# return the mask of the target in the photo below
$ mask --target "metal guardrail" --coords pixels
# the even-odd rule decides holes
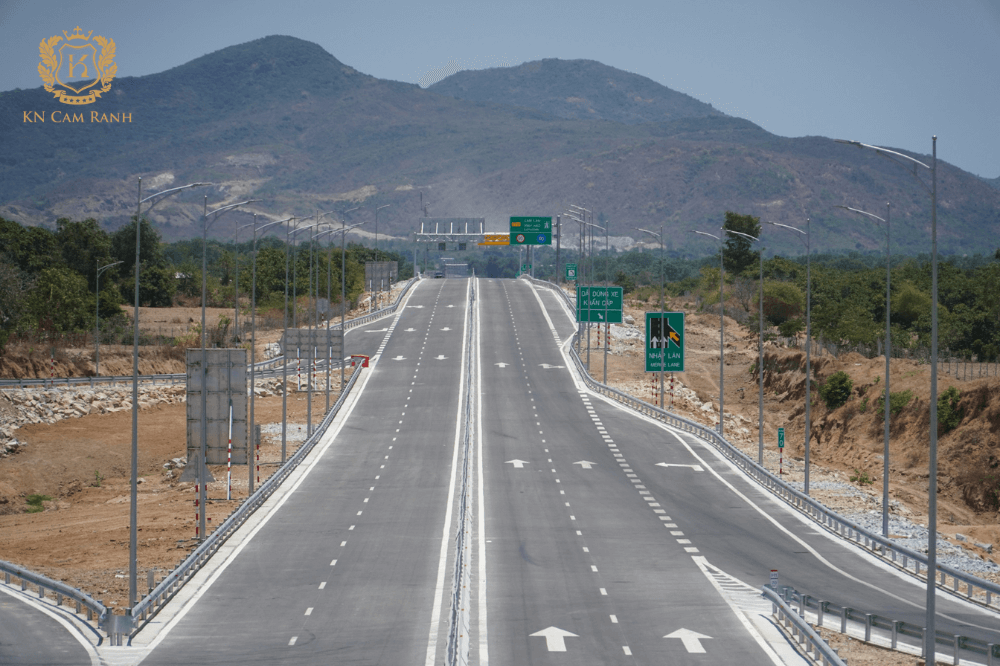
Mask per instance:
[[[771,601],[773,614],[781,625],[790,630],[794,639],[801,645],[805,645],[805,654],[824,666],[846,666],[846,663],[805,620],[802,614],[801,609],[797,612],[779,595],[769,586],[765,586],[762,591],[764,597]]]
[[[133,375],[121,376],[76,377],[62,378],[36,378],[0,380],[0,389],[48,388],[58,385],[84,385],[92,387],[98,384],[131,384]],[[394,313],[405,295],[414,282],[420,278],[415,277],[410,279],[392,304],[375,312],[345,322],[344,329],[346,331]],[[186,381],[186,373],[170,373],[172,374],[140,375],[137,380],[144,383],[182,383]],[[278,365],[283,362],[283,356],[277,357],[259,362],[254,365],[256,372]],[[340,329],[340,324],[331,325],[331,329]]]
[[[637,411],[704,440],[713,445],[742,471],[772,493],[832,532],[864,549],[870,554],[919,578],[922,570],[926,579],[927,556],[897,544],[843,517],[811,497],[796,489],[764,468],[719,435],[717,431],[674,414],[598,382],[589,374],[574,348],[570,346],[570,354],[585,383],[592,389]],[[995,610],[1000,610],[1000,585],[946,565],[938,563],[935,576],[937,586],[962,598]],[[553,283],[532,278],[526,278],[535,283],[556,289],[569,304],[569,297]],[[949,576],[953,581],[950,589],[945,585]],[[960,588],[965,585],[964,594]]]
[[[472,519],[472,509],[469,502],[470,458],[472,443],[472,423],[474,364],[473,342],[475,338],[474,304],[476,299],[475,278],[473,273],[470,288],[468,311],[469,322],[466,353],[467,372],[466,376],[465,421],[463,447],[462,475],[458,513],[455,550],[455,565],[447,647],[447,664],[451,666],[468,663],[470,625],[471,619],[469,592],[471,585],[466,534]]]
[[[872,632],[877,629],[887,632],[891,649],[896,650],[902,636],[918,639],[917,647],[922,650],[925,640],[925,628],[921,625],[909,623],[884,616],[868,613],[849,607],[839,606],[827,601],[802,594],[790,587],[782,586],[779,593],[768,587],[764,588],[764,594],[770,598],[770,594],[779,597],[789,606],[797,605],[797,615],[804,623],[806,610],[815,612],[817,620],[815,625],[824,626],[825,617],[832,614],[840,619],[839,630],[841,634],[848,634],[848,628],[852,622],[858,629],[857,633],[862,634],[864,642],[872,642]],[[972,637],[935,630],[935,645],[950,648],[954,664],[959,664],[962,651],[986,657],[986,666],[994,666],[1000,662],[999,645]]]
[[[106,607],[100,602],[78,589],[40,574],[28,570],[15,564],[0,560],[0,570],[4,575],[4,584],[11,585],[12,578],[17,578],[20,582],[21,591],[27,591],[28,585],[34,585],[37,589],[39,598],[45,598],[47,590],[56,595],[56,607],[63,607],[65,599],[75,602],[76,614],[80,615],[85,613],[87,622],[93,622],[96,628],[103,628],[110,616]]]
[[[352,375],[340,396],[314,432],[292,456],[247,499],[183,561],[130,610],[132,624],[146,623],[184,584],[188,582],[230,536],[261,506],[308,454],[320,439],[339,411],[361,373],[359,368]],[[130,626],[128,631],[134,635]]]

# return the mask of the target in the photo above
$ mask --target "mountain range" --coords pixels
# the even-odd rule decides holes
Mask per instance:
[[[783,138],[648,79],[592,61],[547,59],[514,67],[459,72],[427,88],[379,79],[353,69],[316,45],[293,37],[273,36],[219,50],[162,73],[115,79],[111,91],[84,111],[130,115],[130,122],[102,123],[26,122],[34,111],[51,120],[52,111],[70,111],[41,88],[0,93],[0,216],[27,224],[52,225],[57,217],[94,217],[114,229],[135,213],[137,177],[142,175],[144,194],[198,180],[214,184],[167,199],[149,213],[167,241],[199,235],[205,194],[210,208],[251,198],[260,200],[222,218],[211,234],[228,238],[252,211],[274,218],[361,207],[347,218],[353,222],[372,219],[374,206],[391,205],[379,214],[379,233],[406,237],[419,226],[422,200],[433,217],[486,217],[488,230],[505,231],[510,215],[557,215],[572,203],[591,209],[615,236],[640,235],[631,228],[664,226],[668,251],[682,257],[712,250],[688,231],[718,229],[727,210],[758,215],[764,220],[800,226],[810,217],[814,251],[875,250],[885,243],[879,229],[833,206],[848,205],[880,214],[892,203],[894,252],[922,253],[929,250],[930,197],[913,175],[873,153],[821,137]],[[1000,191],[991,183],[944,162],[938,163],[939,247],[945,253],[991,252],[1000,228]],[[767,229],[763,240],[773,251],[802,252],[795,235]]]

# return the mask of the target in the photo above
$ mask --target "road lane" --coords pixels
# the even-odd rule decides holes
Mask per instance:
[[[199,663],[380,664],[414,663],[426,653],[451,462],[461,360],[461,336],[466,314],[467,281],[422,282],[400,314],[363,393],[336,440],[302,484],[143,663],[150,664]]]

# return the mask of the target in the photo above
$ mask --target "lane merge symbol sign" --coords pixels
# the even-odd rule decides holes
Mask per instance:
[[[645,372],[684,372],[684,312],[646,312],[645,339]]]

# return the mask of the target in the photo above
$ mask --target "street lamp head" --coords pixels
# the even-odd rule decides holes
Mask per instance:
[[[695,230],[689,230],[692,232],[699,235],[702,235],[710,237],[716,240],[721,242],[722,239],[718,236],[705,232],[703,232]]]
[[[729,233],[744,237],[751,240],[758,243],[760,239],[751,235],[736,231],[722,228],[728,233]]]

